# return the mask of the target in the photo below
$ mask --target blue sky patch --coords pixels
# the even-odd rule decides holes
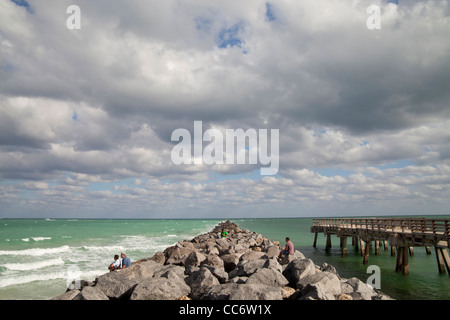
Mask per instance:
[[[230,28],[226,29],[222,29],[219,33],[218,38],[218,47],[221,48],[235,47],[236,46],[240,48],[242,47],[242,41],[238,36],[241,28],[240,24],[236,24]]]
[[[27,9],[27,11],[31,13],[31,7],[29,3],[25,0],[12,0],[10,1],[17,5],[21,7],[23,7]]]
[[[273,11],[273,7],[272,4],[268,3],[266,3],[266,17],[268,21],[274,21],[276,19]]]

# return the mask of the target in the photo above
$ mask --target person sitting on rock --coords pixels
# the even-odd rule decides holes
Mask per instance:
[[[131,261],[126,255],[123,251],[121,254],[122,260],[122,264],[121,268],[123,269],[127,268],[131,265]]]
[[[286,237],[285,242],[286,240],[286,245],[284,249],[285,250],[280,251],[278,258],[280,261],[282,256],[286,256],[294,254],[294,246],[292,242],[291,242],[289,237]]]
[[[226,230],[225,232],[225,229],[222,229],[221,236],[222,238],[226,238],[228,234]]]
[[[120,259],[119,260],[119,255],[115,255],[114,258],[115,261],[113,263],[112,262],[108,268],[110,271],[110,272],[121,269],[122,267],[122,263]]]

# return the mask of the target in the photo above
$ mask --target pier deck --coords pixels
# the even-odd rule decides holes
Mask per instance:
[[[332,218],[328,219],[313,219],[313,224],[310,231],[315,234],[313,247],[316,247],[318,233],[324,233],[327,237],[326,246],[325,250],[331,249],[331,235],[335,235],[341,239],[340,244],[342,251],[342,255],[345,256],[347,251],[347,238],[352,236],[352,243],[356,249],[361,248],[360,250],[364,264],[368,263],[369,253],[373,241],[375,245],[375,255],[379,254],[380,245],[383,244],[386,251],[387,249],[387,242],[391,247],[391,255],[395,257],[395,251],[397,251],[396,271],[401,271],[405,274],[409,273],[408,253],[413,256],[413,247],[425,247],[427,254],[431,254],[430,247],[434,246],[438,265],[438,269],[440,273],[446,273],[445,268],[450,276],[450,261],[448,251],[450,244],[449,220],[439,219],[415,218]]]

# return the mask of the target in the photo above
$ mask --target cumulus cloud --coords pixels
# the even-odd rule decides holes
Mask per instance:
[[[152,1],[76,1],[81,10],[81,30],[70,30],[66,27],[68,0],[55,2],[49,0],[7,1],[0,2],[0,199],[3,215],[31,216],[52,210],[56,216],[69,207],[74,216],[82,206],[87,215],[140,216],[182,216],[273,215],[327,215],[337,207],[341,213],[361,214],[365,203],[375,203],[371,214],[415,213],[422,214],[423,205],[430,205],[436,213],[446,213],[448,208],[449,122],[450,45],[447,40],[450,6],[447,1],[375,1],[381,7],[381,30],[369,30],[367,9],[374,1],[334,1],[330,0],[280,1]],[[280,170],[276,176],[262,177],[258,174],[261,165],[173,165],[170,156],[174,144],[170,134],[179,127],[193,133],[194,120],[202,120],[204,129],[280,129]]]

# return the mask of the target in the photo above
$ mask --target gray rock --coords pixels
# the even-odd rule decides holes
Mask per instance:
[[[209,254],[210,255],[206,255],[206,259],[202,262],[202,265],[206,265],[211,266],[217,268],[224,268],[224,260],[222,259],[217,255],[213,255]]]
[[[244,284],[229,283],[225,284],[218,285],[208,288],[203,295],[202,300],[282,300],[283,294],[283,289],[279,287],[273,287],[260,284]]]
[[[204,265],[204,267],[205,267],[218,279],[221,284],[225,283],[229,280],[229,276],[227,272],[222,268],[218,268]]]
[[[312,260],[308,259],[297,259],[290,262],[284,270],[283,274],[289,282],[289,285],[294,288],[295,288],[298,281],[303,278],[309,275],[315,275],[315,265]]]
[[[352,296],[353,300],[371,300],[379,295],[373,290],[373,289],[369,287],[363,282],[357,278],[355,277],[354,277],[342,282],[341,283],[341,291]]]
[[[137,283],[136,278],[129,279],[125,273],[126,269],[120,271],[107,273],[97,278],[97,281],[95,287],[103,292],[108,298],[113,299],[119,299],[127,294]]]
[[[336,275],[339,279],[340,281],[341,279],[341,278],[338,273],[334,266],[330,265],[327,263],[323,263],[321,267],[320,268],[321,272],[322,271],[330,272]]]
[[[265,252],[252,251],[248,251],[244,253],[240,258],[241,261],[244,260],[248,261],[252,260],[261,259],[268,259],[268,257]]]
[[[219,255],[219,251],[217,247],[215,246],[208,246],[207,250],[206,251],[207,254],[214,255]]]
[[[237,276],[249,276],[254,273],[258,270],[263,268],[267,262],[269,260],[256,259],[258,260],[251,260],[249,261],[245,260],[241,260],[238,264],[236,268],[230,272],[229,273],[229,278],[233,278]]]
[[[85,286],[77,296],[77,300],[109,300],[109,298],[99,289],[95,287]]]
[[[76,289],[65,292],[65,293],[51,299],[52,300],[73,300],[80,292],[80,290]]]
[[[194,251],[192,252],[191,252],[184,262],[184,266],[199,266],[203,263],[202,262],[206,260],[206,256],[199,252]]]
[[[196,271],[186,278],[186,283],[191,289],[191,295],[192,299],[197,300],[201,298],[204,293],[209,287],[220,284],[218,279],[213,275],[209,269],[205,267],[201,267],[200,270]]]
[[[226,272],[229,272],[236,268],[237,264],[239,263],[239,259],[240,255],[238,254],[227,254],[219,257],[224,261],[224,268]]]
[[[184,265],[185,261],[194,250],[189,248],[183,247],[173,247],[166,249],[165,253],[167,257],[165,264]]]
[[[230,279],[229,279],[227,283],[246,284],[245,283],[247,282],[248,278],[249,277],[243,276],[238,276],[234,277]]]
[[[314,285],[320,283],[327,287],[332,294],[336,296],[341,294],[341,284],[337,276],[330,272],[320,272],[313,275],[309,275],[301,279],[297,283],[297,289],[303,290],[307,285]]]
[[[166,256],[165,255],[163,252],[156,252],[152,257],[147,260],[151,260],[161,264],[164,264],[166,260]]]
[[[182,296],[186,296],[191,292],[190,287],[185,284],[184,281],[179,281],[179,279],[170,279],[161,277],[159,278],[154,278],[146,279],[139,283],[134,289],[130,296],[130,300],[174,300]]]
[[[288,285],[289,281],[283,276],[281,272],[271,269],[264,268],[258,270],[249,277],[246,284],[263,284],[268,286],[277,287],[283,287]]]
[[[264,251],[269,258],[278,257],[278,256],[280,252],[280,248],[278,246],[272,245],[265,249]]]
[[[327,286],[320,282],[313,284],[308,284],[301,290],[295,293],[290,297],[299,300],[335,300],[335,296],[333,294],[329,289]]]

